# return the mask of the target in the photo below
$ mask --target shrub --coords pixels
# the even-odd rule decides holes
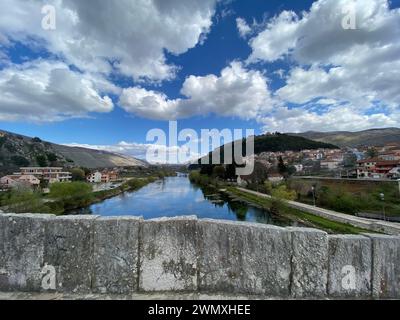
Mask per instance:
[[[17,189],[9,192],[7,196],[3,198],[2,205],[7,206],[9,212],[18,213],[50,213],[51,211],[49,207],[43,204],[43,202],[41,198],[41,194],[28,189]]]
[[[271,194],[274,198],[286,200],[295,200],[297,196],[296,192],[292,190],[289,190],[286,185],[281,185],[272,190]]]

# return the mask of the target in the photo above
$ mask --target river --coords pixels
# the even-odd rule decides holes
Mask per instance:
[[[131,192],[127,192],[118,196],[90,206],[73,213],[86,214],[91,214],[103,216],[119,216],[123,215],[142,216],[146,219],[165,217],[173,217],[187,215],[195,215],[199,218],[206,218],[227,220],[256,222],[284,226],[295,225],[295,223],[285,220],[279,218],[262,209],[254,207],[240,201],[219,195],[212,194],[212,190],[205,190],[191,183],[187,177],[168,177],[163,180],[157,181],[148,185],[137,191]]]

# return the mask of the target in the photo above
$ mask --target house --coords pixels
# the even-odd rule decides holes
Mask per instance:
[[[381,162],[377,162],[375,166],[375,172],[384,178],[385,178],[389,177],[389,173],[395,168],[399,167],[400,165],[400,161],[379,161]]]
[[[20,173],[16,173],[16,175],[31,175],[39,179],[42,179],[48,181],[49,183],[60,182],[67,182],[71,181],[72,177],[72,173],[63,171],[63,168],[59,167],[22,167],[24,168],[20,168]]]
[[[103,176],[101,172],[97,171],[93,173],[92,173],[87,176],[87,181],[90,183],[101,183],[102,181]]]
[[[278,183],[284,180],[284,178],[281,174],[277,173],[270,173],[268,177],[268,181],[272,182],[273,183]]]
[[[369,159],[358,161],[357,166],[357,178],[387,178],[391,177],[391,171],[396,168],[400,166],[400,160],[390,161],[385,161],[378,158]]]
[[[334,170],[338,169],[341,163],[341,161],[335,160],[324,160],[320,162],[321,168],[324,169],[330,170]]]
[[[28,187],[37,187],[41,184],[39,179],[32,175],[10,175],[8,176],[2,177],[0,180],[0,184],[3,188],[7,189],[12,188],[23,186]]]
[[[375,158],[371,158],[369,159],[361,160],[357,162],[357,177],[360,178],[372,178],[372,177],[375,172],[375,167],[377,162],[382,161],[379,159]]]
[[[396,167],[389,171],[388,176],[389,177],[393,179],[400,179],[400,165],[397,167]]]

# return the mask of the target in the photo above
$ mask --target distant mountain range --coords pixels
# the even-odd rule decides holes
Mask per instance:
[[[28,137],[21,135],[0,130],[0,167],[2,172],[11,172],[19,167],[26,166],[57,166],[72,167],[101,168],[124,167],[146,166],[146,163],[135,158],[110,152],[77,147],[70,147],[43,141],[39,138]]]
[[[382,146],[386,144],[398,144],[400,147],[400,128],[385,128],[383,129],[374,129],[357,132],[338,131],[332,132],[318,132],[312,131],[301,133],[293,134],[295,133],[289,133],[289,135],[298,136],[317,141],[334,144],[340,147],[350,147],[373,146]]]

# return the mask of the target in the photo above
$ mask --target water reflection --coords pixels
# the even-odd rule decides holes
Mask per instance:
[[[166,178],[164,180],[155,182],[135,192],[126,193],[105,201],[71,213],[88,214],[92,214],[106,216],[114,216],[125,215],[142,216],[146,219],[162,217],[172,217],[186,215],[195,215],[201,218],[207,218],[240,221],[247,221],[271,224],[283,226],[293,225],[289,222],[272,215],[268,211],[250,205],[236,198],[218,193],[215,189],[204,188],[191,184],[187,177],[178,176]]]

